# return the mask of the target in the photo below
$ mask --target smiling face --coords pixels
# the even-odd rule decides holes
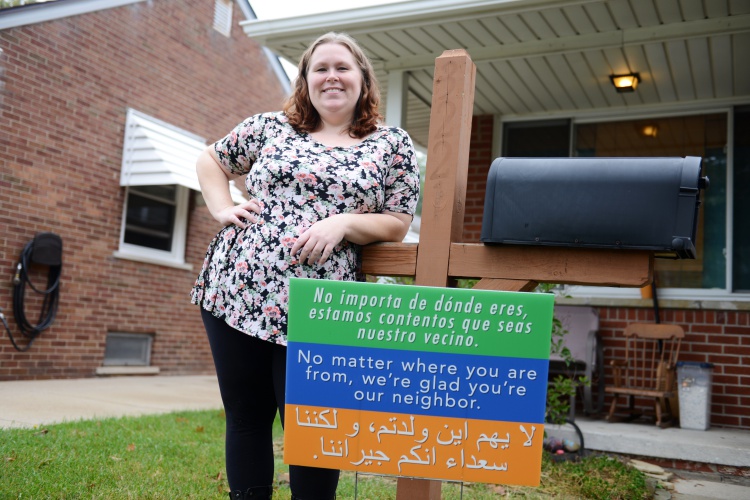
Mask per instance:
[[[307,75],[308,92],[312,103],[323,121],[337,124],[348,123],[352,120],[358,102],[362,93],[363,75],[353,55],[346,46],[336,43],[325,43],[318,46],[311,55]]]

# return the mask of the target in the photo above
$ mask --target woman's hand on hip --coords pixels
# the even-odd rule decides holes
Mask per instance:
[[[262,208],[262,203],[258,200],[254,198],[239,204],[227,206],[216,213],[215,217],[222,225],[227,226],[233,224],[243,229],[247,227],[248,223],[257,223],[261,220],[260,215]]]

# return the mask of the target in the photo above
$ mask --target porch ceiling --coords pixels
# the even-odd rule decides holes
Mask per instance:
[[[750,0],[461,0],[410,0],[399,3],[284,19],[248,21],[242,24],[247,35],[290,61],[296,62],[307,44],[319,35],[330,30],[346,32],[356,37],[373,61],[386,99],[388,73],[398,69],[409,73],[406,127],[417,143],[427,144],[434,60],[447,49],[465,48],[477,66],[474,113],[519,118],[535,118],[611,114],[627,110],[645,113],[690,107],[717,107],[750,102]],[[638,72],[642,80],[634,93],[616,93],[608,76],[627,72]]]

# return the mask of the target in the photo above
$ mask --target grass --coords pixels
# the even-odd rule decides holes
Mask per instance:
[[[42,428],[0,430],[0,499],[226,499],[228,489],[224,469],[224,414],[218,411],[197,411],[148,416],[63,423]],[[448,500],[481,500],[499,498],[555,498],[630,499],[649,498],[643,474],[615,459],[604,456],[591,456],[579,462],[543,463],[541,486],[536,488],[472,484],[443,483],[442,498]],[[358,475],[343,471],[338,492],[338,499],[355,499],[355,482],[357,499],[384,500],[396,498],[396,482],[394,478]],[[290,497],[285,466],[281,461],[282,431],[278,422],[275,430],[277,452],[275,498],[286,499]]]

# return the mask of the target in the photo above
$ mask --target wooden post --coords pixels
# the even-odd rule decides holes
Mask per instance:
[[[419,249],[416,268],[415,284],[427,286],[446,286],[448,278],[450,243],[462,240],[470,142],[474,87],[476,68],[465,50],[452,50],[444,52],[436,61],[429,133],[426,175],[422,208]]]
[[[475,67],[465,50],[449,50],[436,59],[429,137],[427,167],[419,244],[383,243],[364,246],[362,269],[365,274],[388,276],[415,276],[416,285],[446,287],[456,278],[480,278],[475,289],[512,291],[532,291],[539,282],[611,286],[643,287],[653,281],[653,254],[645,251],[602,250],[552,247],[488,245],[460,243],[462,239],[474,89]],[[399,477],[397,487],[397,500],[439,500],[441,496],[441,481]]]
[[[436,59],[429,134],[426,176],[422,209],[419,250],[417,254],[415,285],[447,287],[449,278],[450,243],[462,240],[464,213],[476,68],[465,50],[449,50]],[[441,496],[441,482],[431,480],[399,478],[397,486],[397,499],[420,500],[439,500]]]

